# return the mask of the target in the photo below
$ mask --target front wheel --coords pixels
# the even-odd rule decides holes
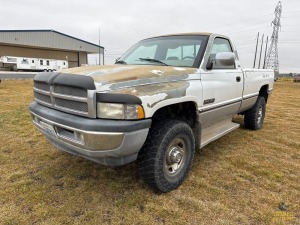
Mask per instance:
[[[168,120],[156,124],[152,127],[145,143],[138,156],[138,165],[141,176],[146,183],[154,189],[160,192],[167,192],[177,188],[185,179],[192,164],[195,148],[195,142],[192,130],[187,123],[177,120]]]
[[[245,128],[253,130],[257,130],[261,128],[262,128],[263,123],[265,115],[266,107],[265,97],[259,96],[254,106],[250,109],[245,112],[244,118],[244,122]]]

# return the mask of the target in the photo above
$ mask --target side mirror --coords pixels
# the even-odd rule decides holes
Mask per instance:
[[[217,66],[233,66],[235,62],[235,54],[232,52],[220,52],[218,53],[217,53],[214,59],[210,59],[207,64],[206,69],[210,70],[211,68],[212,70],[214,63]]]
[[[235,54],[232,52],[220,52],[216,54],[216,59],[215,57],[216,65],[225,66],[233,66],[235,62]]]

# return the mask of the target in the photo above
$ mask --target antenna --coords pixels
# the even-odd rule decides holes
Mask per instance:
[[[271,25],[273,25],[273,32],[271,38],[271,43],[268,52],[266,62],[266,68],[273,69],[274,69],[275,73],[279,73],[279,69],[278,52],[277,43],[278,45],[278,35],[279,29],[281,26],[280,19],[282,10],[282,6],[280,1],[279,1],[274,13],[275,15],[275,19],[273,20]]]

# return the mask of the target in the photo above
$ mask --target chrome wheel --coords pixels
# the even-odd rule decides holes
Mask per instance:
[[[164,169],[165,173],[169,176],[176,176],[184,166],[186,159],[187,146],[186,143],[183,138],[179,137],[176,137],[170,144],[165,154],[164,165]]]

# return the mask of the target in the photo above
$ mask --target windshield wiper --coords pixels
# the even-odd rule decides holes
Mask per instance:
[[[166,66],[170,66],[169,65],[161,61],[156,59],[146,58],[139,58],[139,60],[144,61],[154,62],[162,64]]]
[[[116,64],[127,64],[125,61],[119,60],[114,63]]]

